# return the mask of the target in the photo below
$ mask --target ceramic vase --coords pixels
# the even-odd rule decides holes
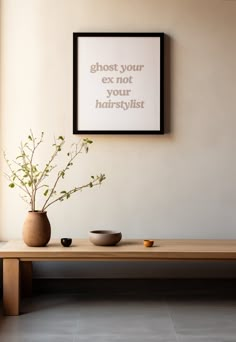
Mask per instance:
[[[31,247],[42,247],[46,246],[50,239],[51,235],[51,228],[50,223],[47,216],[47,212],[35,211],[29,211],[23,225],[23,239],[26,245],[27,245]]]

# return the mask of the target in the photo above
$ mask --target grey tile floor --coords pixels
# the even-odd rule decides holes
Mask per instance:
[[[45,294],[37,295],[22,303],[22,314],[18,317],[5,317],[0,313],[0,342],[6,342],[109,342],[152,342],[236,342],[236,299],[223,296],[182,295],[112,294],[87,294]]]

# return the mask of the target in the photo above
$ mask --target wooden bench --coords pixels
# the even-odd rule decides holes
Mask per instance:
[[[3,301],[4,311],[6,315],[19,315],[20,307],[20,285],[22,280],[24,289],[30,291],[32,282],[32,261],[126,261],[130,262],[137,261],[147,261],[202,260],[216,261],[219,260],[236,260],[236,240],[156,240],[153,247],[147,248],[143,246],[143,240],[122,240],[117,246],[109,247],[103,247],[95,246],[86,240],[79,239],[73,241],[72,246],[68,248],[62,247],[59,241],[51,240],[47,247],[39,248],[27,247],[22,241],[8,241],[0,250],[0,256],[3,260]]]

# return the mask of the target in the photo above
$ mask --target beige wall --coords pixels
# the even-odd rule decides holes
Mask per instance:
[[[14,157],[19,142],[31,128],[37,133],[45,130],[48,142],[54,134],[66,135],[68,142],[78,141],[80,137],[72,135],[72,31],[79,31],[157,31],[163,31],[168,35],[169,85],[171,120],[171,133],[163,136],[91,136],[95,143],[88,155],[81,160],[65,181],[65,185],[81,183],[94,173],[105,172],[108,179],[101,188],[85,191],[65,203],[59,204],[49,211],[53,237],[58,238],[62,236],[87,237],[87,231],[93,228],[104,228],[121,229],[124,237],[183,238],[236,238],[236,139],[235,135],[236,119],[236,43],[236,1],[222,0],[100,0],[2,0],[1,51],[1,147]],[[21,238],[21,225],[28,210],[15,191],[11,191],[1,176],[1,200],[0,233],[1,239]]]

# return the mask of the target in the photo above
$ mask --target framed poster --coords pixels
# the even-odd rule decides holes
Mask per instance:
[[[164,134],[164,33],[73,33],[73,134]]]

